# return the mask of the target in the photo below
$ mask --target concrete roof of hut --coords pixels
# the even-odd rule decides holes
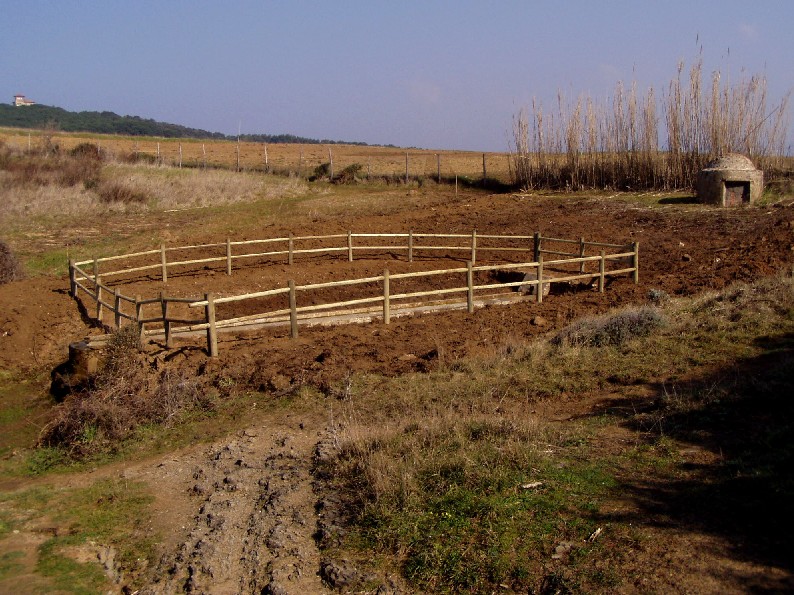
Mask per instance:
[[[743,155],[734,153],[730,153],[715,159],[708,163],[704,169],[707,170],[756,170],[756,168],[751,160],[747,157]]]

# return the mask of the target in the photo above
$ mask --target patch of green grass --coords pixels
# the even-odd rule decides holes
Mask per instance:
[[[11,551],[0,554],[0,581],[11,575],[17,573],[25,567],[19,563],[20,559],[24,558],[24,552],[18,551]]]
[[[4,503],[5,519],[3,523],[10,527],[14,523],[45,522],[59,527],[58,535],[47,540],[40,546],[37,571],[50,579],[53,589],[71,593],[97,593],[108,588],[107,579],[98,563],[77,561],[70,553],[81,548],[90,551],[101,546],[110,546],[116,549],[116,560],[122,569],[129,571],[138,568],[141,560],[153,560],[158,535],[151,528],[148,521],[148,507],[153,499],[144,484],[117,479],[105,479],[81,489],[56,489],[50,486],[42,486],[14,493],[0,495],[0,502]]]
[[[76,595],[90,595],[109,590],[109,581],[98,564],[79,562],[63,554],[56,539],[50,539],[39,547],[39,556],[36,568],[38,572],[49,579],[53,588],[59,591]]]

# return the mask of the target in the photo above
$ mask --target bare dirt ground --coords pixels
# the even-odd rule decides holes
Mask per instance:
[[[559,329],[576,317],[603,312],[614,306],[645,301],[651,287],[675,295],[687,295],[774,273],[794,263],[794,206],[725,210],[684,203],[649,206],[619,198],[481,196],[455,203],[449,196],[429,200],[424,207],[348,219],[307,221],[302,229],[267,229],[267,234],[338,233],[350,228],[382,233],[408,230],[459,233],[531,234],[537,230],[556,237],[640,242],[640,284],[617,278],[603,295],[593,291],[555,293],[540,305],[528,302],[510,306],[397,319],[387,327],[379,323],[301,329],[300,339],[290,341],[286,329],[220,335],[220,358],[208,361],[201,340],[179,342],[171,353],[154,343],[147,351],[160,364],[204,373],[209,369],[244,378],[270,392],[309,383],[322,387],[338,384],[350,373],[371,372],[388,375],[430,370],[438,364],[492,350],[513,339],[521,340]],[[255,418],[237,434],[212,445],[192,448],[162,458],[100,470],[150,482],[157,494],[154,519],[166,537],[158,567],[147,570],[145,593],[320,593],[351,590],[358,583],[374,584],[378,593],[407,591],[395,576],[363,576],[347,561],[323,559],[317,546],[318,536],[335,521],[334,499],[313,474],[314,463],[332,443],[334,428],[321,412],[303,415],[277,414]],[[786,569],[738,555],[729,538],[671,522],[660,515],[645,522],[656,526],[656,543],[640,543],[626,558],[627,572],[638,578],[620,587],[621,592],[779,592],[794,589],[794,579]],[[19,370],[52,367],[64,360],[68,342],[101,331],[67,294],[67,279],[38,278],[0,286],[0,368]],[[252,275],[242,272],[229,278],[220,272],[173,276],[168,282],[168,293],[196,294],[207,288],[230,293],[252,290]],[[540,412],[545,419],[561,421],[596,411],[615,396],[595,395],[586,401],[547,403]],[[306,264],[306,278],[327,279],[348,264],[338,260]],[[612,513],[626,517],[641,513],[629,499],[614,502]],[[682,455],[695,465],[707,463],[715,454],[695,449]],[[355,264],[358,271],[399,265],[382,260]],[[612,448],[630,436],[604,436]],[[141,289],[161,290],[157,282],[141,281]],[[180,239],[205,242],[225,239],[213,236]],[[248,237],[266,236],[251,226]],[[126,577],[116,577],[119,590],[126,584]],[[544,324],[530,322],[540,315]]]

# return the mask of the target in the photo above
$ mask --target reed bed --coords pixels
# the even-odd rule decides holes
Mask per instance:
[[[514,182],[525,189],[570,189],[665,190],[693,188],[697,172],[715,157],[734,152],[749,156],[764,171],[766,180],[791,174],[791,160],[785,157],[789,110],[789,93],[775,106],[768,102],[766,77],[746,74],[735,84],[726,84],[718,70],[711,75],[710,87],[703,85],[703,64],[701,58],[686,72],[684,62],[679,63],[677,73],[661,96],[650,86],[644,95],[638,93],[636,81],[627,87],[621,82],[617,83],[613,97],[602,103],[582,94],[573,102],[558,92],[556,110],[546,111],[541,103],[533,100],[530,112],[523,110],[515,115],[511,165]]]

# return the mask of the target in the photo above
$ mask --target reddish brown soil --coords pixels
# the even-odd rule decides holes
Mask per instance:
[[[602,295],[594,291],[556,291],[540,305],[528,301],[510,306],[479,308],[475,314],[455,312],[394,319],[389,327],[377,322],[328,328],[301,328],[299,340],[289,340],[286,329],[265,329],[238,335],[220,334],[218,366],[247,366],[253,360],[263,383],[275,373],[296,381],[336,379],[352,371],[373,371],[390,374],[429,367],[437,360],[453,360],[514,338],[523,338],[553,330],[580,316],[602,312],[614,306],[646,301],[649,288],[660,289],[672,295],[686,295],[777,272],[794,262],[794,207],[779,207],[726,210],[685,203],[646,207],[626,199],[546,197],[481,196],[467,199],[466,204],[430,200],[427,209],[340,221],[317,221],[301,229],[290,229],[295,235],[340,233],[348,229],[376,232],[413,231],[468,233],[475,227],[479,233],[529,235],[538,230],[549,236],[611,242],[640,242],[640,285],[626,278],[616,278]],[[68,342],[102,330],[90,330],[94,307],[87,302],[81,308],[66,294],[67,280],[34,279],[0,286],[0,367],[12,368],[54,364],[65,357]],[[385,267],[395,272],[462,265],[461,261],[419,259],[409,266],[403,254],[396,253],[348,263],[343,257],[306,260],[289,268],[284,264],[251,263],[236,269],[230,278],[220,269],[170,274],[166,287],[159,281],[140,279],[121,288],[127,294],[153,296],[164,289],[169,295],[200,295],[207,290],[223,296],[284,286],[288,276],[302,283],[380,274]],[[187,358],[197,366],[206,361],[201,337],[177,340],[178,351],[168,353],[168,360],[179,362]],[[288,231],[270,228],[266,233],[249,231],[247,237],[277,236]],[[251,312],[219,306],[220,317]],[[220,241],[224,238],[200,237],[179,239],[194,242]],[[538,315],[547,323],[538,327],[529,322]],[[350,293],[341,290],[330,296],[342,299]]]

